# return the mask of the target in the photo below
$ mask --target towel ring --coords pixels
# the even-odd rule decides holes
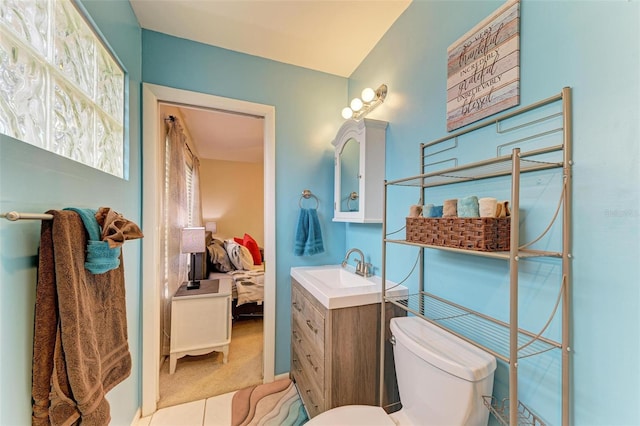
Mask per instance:
[[[358,199],[358,195],[355,191],[350,193],[347,199],[347,210],[349,211],[353,211],[350,205],[350,202]]]
[[[303,197],[305,199],[313,198],[316,202],[316,206],[315,209],[317,210],[319,206],[319,200],[310,190],[306,189],[304,190],[303,190],[302,194],[299,200],[299,207],[302,208]]]

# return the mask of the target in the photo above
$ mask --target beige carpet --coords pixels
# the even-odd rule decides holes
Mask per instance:
[[[206,355],[196,356],[186,356],[178,360],[176,370],[173,375],[169,375],[169,363],[168,358],[162,365],[160,373],[160,399],[158,403],[158,408],[162,408],[202,399],[234,391],[262,383],[263,343],[263,325],[262,318],[250,318],[236,321],[233,325],[227,365],[222,363],[222,353],[214,352]]]

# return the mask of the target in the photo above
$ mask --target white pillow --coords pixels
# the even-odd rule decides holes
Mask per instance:
[[[245,247],[237,243],[232,239],[225,241],[225,248],[231,262],[237,270],[248,270],[252,269],[254,263],[253,258],[249,250]]]

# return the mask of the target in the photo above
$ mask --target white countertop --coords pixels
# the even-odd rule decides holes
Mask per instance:
[[[332,309],[379,303],[381,299],[382,280],[379,276],[363,277],[355,274],[354,268],[350,266],[343,268],[339,265],[324,265],[321,266],[292,267],[290,275],[327,308]],[[395,297],[409,294],[406,287],[387,280],[386,285],[386,295]]]

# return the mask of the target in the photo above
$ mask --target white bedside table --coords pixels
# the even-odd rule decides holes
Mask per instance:
[[[223,362],[228,363],[228,351],[231,338],[231,279],[201,280],[199,289],[187,290],[185,281],[172,298],[171,317],[170,368],[170,375],[175,372],[177,360],[187,355],[201,355],[216,351],[223,353]]]

